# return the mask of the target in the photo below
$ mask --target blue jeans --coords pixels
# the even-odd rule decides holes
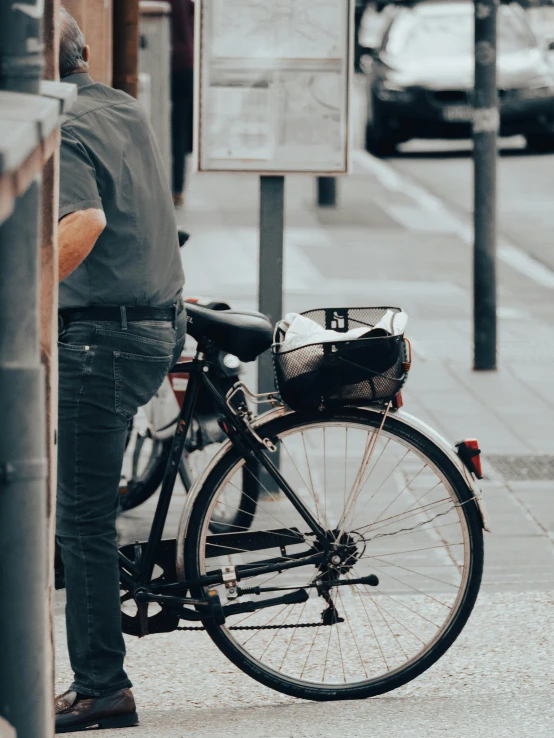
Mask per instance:
[[[124,669],[125,646],[122,634],[116,524],[118,490],[128,427],[138,408],[150,400],[181,353],[186,334],[186,315],[184,310],[173,322],[152,321],[134,322],[71,322],[59,334],[59,419],[58,444],[57,535],[64,565],[67,597],[66,610],[67,640],[71,665],[75,676],[71,689],[88,696],[99,697],[108,695],[131,685]]]

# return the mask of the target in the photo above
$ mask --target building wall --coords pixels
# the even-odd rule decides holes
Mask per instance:
[[[112,80],[112,0],[63,0],[63,4],[74,17],[84,33],[85,39],[91,49],[90,72],[93,79],[111,86]]]

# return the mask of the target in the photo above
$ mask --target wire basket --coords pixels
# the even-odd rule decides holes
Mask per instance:
[[[393,399],[406,381],[409,361],[404,335],[362,338],[346,341],[318,343],[280,352],[281,343],[284,339],[283,329],[277,328],[272,352],[277,386],[282,399],[291,408],[297,410],[349,405],[361,406],[387,402]],[[327,308],[301,313],[325,328],[345,333],[354,328],[366,326],[369,332],[389,310],[398,313],[401,309],[388,307],[369,307],[365,308]]]

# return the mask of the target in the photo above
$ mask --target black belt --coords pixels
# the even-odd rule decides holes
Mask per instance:
[[[180,301],[177,305],[169,307],[113,306],[102,307],[98,306],[62,309],[58,313],[64,324],[75,321],[126,322],[149,321],[173,321],[183,311],[183,306]]]

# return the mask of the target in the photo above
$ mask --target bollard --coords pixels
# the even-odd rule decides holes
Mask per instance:
[[[336,207],[336,178],[334,177],[322,176],[317,178],[317,204],[321,207]]]

